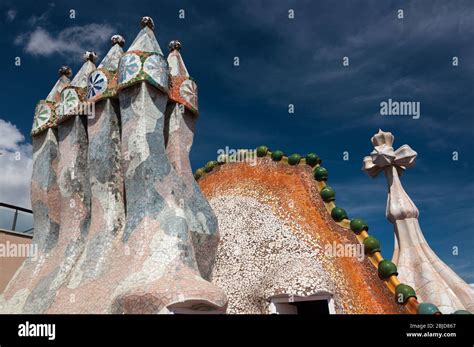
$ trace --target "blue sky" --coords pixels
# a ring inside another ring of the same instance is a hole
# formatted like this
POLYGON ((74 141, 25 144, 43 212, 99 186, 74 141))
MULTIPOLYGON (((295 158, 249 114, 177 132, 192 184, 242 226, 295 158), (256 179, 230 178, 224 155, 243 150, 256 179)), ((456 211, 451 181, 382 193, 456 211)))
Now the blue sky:
POLYGON ((117 32, 125 37, 127 47, 138 32, 140 16, 148 15, 154 18, 157 37, 164 51, 169 41, 176 38, 182 41, 182 54, 190 73, 198 81, 201 113, 192 154, 192 164, 195 169, 216 156, 219 148, 252 148, 262 144, 290 153, 317 152, 330 174, 329 184, 336 190, 338 205, 345 208, 351 217, 360 216, 369 222, 370 232, 381 240, 385 256, 391 256, 393 244, 393 228, 385 217, 387 185, 383 176, 371 180, 361 169, 362 159, 373 149, 369 139, 380 128, 395 134, 395 149, 406 143, 418 152, 417 164, 401 176, 404 187, 420 210, 420 222, 426 238, 439 256, 469 282, 474 282, 474 209, 473 156, 474 44, 474 2, 425 0, 413 1, 288 1, 142 1, 75 1, 61 2, 0 0, 2 93, 0 98, 0 117, 24 135, 24 142, 15 135, 16 146, 28 151, 29 133, 36 101, 45 97, 56 80, 58 66, 68 63, 76 73, 81 64, 81 51, 93 49, 103 56, 109 48, 109 37, 117 32), (421 102, 421 118, 416 120, 406 116, 380 116, 380 103, 388 99, 421 102), (397 19, 397 9, 404 9, 404 19, 397 19), (349 57, 350 66, 342 66, 343 56, 349 57), (452 246, 459 246, 459 256, 452 255, 452 246), (69 19, 70 8, 76 10, 76 19, 69 19), (294 9, 295 19, 288 19, 288 9, 294 9), (21 67, 13 65, 16 56, 21 57, 21 67), (233 66, 234 57, 240 57, 240 67, 233 66), (459 58, 459 67, 451 65, 454 56, 459 58), (288 113, 288 104, 294 104, 295 114, 288 113), (185 20, 178 17, 180 8, 185 10, 185 20), (459 160, 452 161, 453 151, 459 152, 459 160), (350 160, 343 161, 343 151, 348 151, 350 160))

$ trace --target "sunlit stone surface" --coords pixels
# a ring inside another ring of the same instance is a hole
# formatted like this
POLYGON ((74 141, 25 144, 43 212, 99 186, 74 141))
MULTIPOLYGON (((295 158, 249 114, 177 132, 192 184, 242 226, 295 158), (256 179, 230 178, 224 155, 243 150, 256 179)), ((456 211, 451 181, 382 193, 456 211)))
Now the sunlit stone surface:
POLYGON ((396 150, 392 148, 394 137, 391 133, 380 131, 372 137, 372 142, 375 147, 374 151, 368 156, 364 158, 364 169, 371 177, 375 177, 379 172, 384 171, 387 178, 389 191, 387 203, 386 216, 393 223, 396 239, 393 261, 397 264, 400 281, 413 287, 421 300, 435 304, 444 313, 451 313, 457 310, 474 310, 474 296, 471 288, 432 251, 425 238, 418 222, 419 213, 418 209, 403 188, 399 177, 400 173, 407 168, 414 166, 417 153, 406 144, 396 150))
MULTIPOLYGON (((95 53, 87 51, 81 68, 69 84, 70 68, 60 68, 60 78, 45 100, 41 100, 36 108, 32 132, 34 157, 32 180, 32 204, 35 222, 34 245, 38 247, 38 258, 26 260, 0 297, 0 313, 240 313, 270 313, 269 299, 277 297, 302 297, 324 295, 331 299, 333 311, 337 313, 407 313, 406 307, 396 304, 392 293, 379 278, 368 258, 332 257, 323 252, 328 244, 361 247, 357 237, 332 220, 314 184, 312 168, 308 165, 290 166, 261 157, 254 163, 230 163, 217 167, 197 184, 191 171, 189 156, 199 113, 197 83, 191 78, 180 53, 181 43, 175 39, 169 44, 170 52, 166 60, 155 36, 153 19, 144 16, 139 34, 125 52, 123 36, 113 35, 112 46, 96 69, 95 53)), ((401 171, 415 164, 416 152, 406 145, 394 151, 391 133, 379 132, 373 139, 375 150, 364 161, 366 170, 372 177, 384 170, 390 187, 387 216, 395 226, 398 247, 394 257, 398 263, 401 280, 415 287, 420 298, 435 304, 445 312, 466 308, 472 310, 472 293, 465 283, 432 252, 419 229, 417 208, 403 189, 398 176, 401 171)))

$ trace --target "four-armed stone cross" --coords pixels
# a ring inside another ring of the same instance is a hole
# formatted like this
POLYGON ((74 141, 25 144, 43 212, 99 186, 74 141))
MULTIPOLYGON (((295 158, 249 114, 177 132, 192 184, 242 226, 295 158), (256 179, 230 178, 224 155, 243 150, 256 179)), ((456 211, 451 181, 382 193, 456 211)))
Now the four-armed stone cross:
POLYGON ((376 177, 380 171, 384 171, 387 178, 389 191, 387 201, 386 216, 394 226, 395 232, 395 245, 393 261, 398 266, 399 278, 402 282, 414 287, 420 300, 434 303, 444 313, 450 313, 456 310, 465 309, 472 311, 474 307, 474 299, 471 288, 434 253, 425 239, 418 221, 419 212, 416 206, 402 187, 399 176, 407 168, 414 166, 417 153, 406 144, 395 150, 392 146, 395 137, 390 133, 380 130, 371 139, 374 149, 364 160, 363 170, 371 177, 376 177))

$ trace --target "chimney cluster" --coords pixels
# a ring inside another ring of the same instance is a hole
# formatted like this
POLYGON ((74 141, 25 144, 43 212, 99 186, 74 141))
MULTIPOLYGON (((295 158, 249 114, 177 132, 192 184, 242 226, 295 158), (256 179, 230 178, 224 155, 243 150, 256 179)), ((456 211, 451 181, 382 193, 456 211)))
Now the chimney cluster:
POLYGON ((32 207, 34 215, 34 244, 39 245, 39 261, 27 260, 3 293, 2 311, 24 313, 153 313, 177 310, 213 310, 224 312, 228 303, 225 294, 209 281, 219 238, 216 217, 193 177, 189 159, 198 112, 197 84, 189 75, 180 53, 181 43, 176 40, 170 42, 170 54, 165 58, 154 33, 154 21, 149 17, 143 17, 140 23, 141 30, 128 49, 124 52, 125 41, 121 35, 111 36, 112 47, 99 65, 95 65, 97 54, 89 51, 84 53, 84 63, 72 80, 70 67, 60 67, 58 81, 46 99, 37 104, 32 132, 34 156, 32 180, 32 207))

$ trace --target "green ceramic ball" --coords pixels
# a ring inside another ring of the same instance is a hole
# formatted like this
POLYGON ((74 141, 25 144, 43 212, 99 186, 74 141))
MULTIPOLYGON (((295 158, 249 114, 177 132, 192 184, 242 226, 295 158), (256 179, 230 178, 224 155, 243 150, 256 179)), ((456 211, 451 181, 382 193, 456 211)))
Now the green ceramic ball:
POLYGON ((402 305, 406 303, 406 301, 411 297, 415 297, 416 299, 416 294, 414 289, 410 286, 405 284, 400 284, 396 287, 395 292, 395 300, 398 304, 402 305))
POLYGON ((210 172, 219 165, 217 161, 210 161, 205 165, 204 170, 208 173, 210 172))
POLYGON ((310 153, 305 157, 306 161, 306 164, 310 165, 312 167, 316 166, 316 165, 321 163, 321 161, 318 155, 314 153, 310 153))
POLYGON ((351 230, 357 234, 358 234, 364 230, 368 231, 368 226, 367 224, 364 220, 360 219, 352 219, 350 223, 350 226, 351 230))
POLYGON ((314 169, 314 178, 318 181, 327 181, 328 177, 328 172, 326 168, 319 166, 314 169))
POLYGON ((380 242, 375 238, 371 236, 370 236, 366 238, 365 238, 363 242, 365 254, 370 255, 378 251, 379 252, 381 251, 380 242))
POLYGON ((390 276, 394 275, 398 275, 397 268, 395 264, 389 260, 382 260, 378 265, 378 274, 381 279, 385 280, 389 278, 390 276))
POLYGON ((428 303, 421 303, 417 306, 417 310, 418 314, 429 315, 440 313, 439 309, 434 304, 428 303))
POLYGON ((340 222, 343 220, 348 218, 347 214, 345 210, 339 207, 334 207, 331 212, 331 216, 336 222, 340 222))
POLYGON ((261 146, 257 147, 257 156, 260 157, 265 157, 267 154, 269 149, 267 148, 269 147, 264 146, 261 146))
POLYGON ((335 200, 335 192, 331 187, 327 186, 321 190, 320 194, 323 200, 323 201, 327 203, 335 200))
POLYGON ((196 180, 199 179, 204 176, 206 172, 204 168, 200 168, 196 170, 194 176, 196 180))
POLYGON ((271 157, 273 161, 281 161, 284 155, 284 153, 283 152, 279 150, 276 150, 271 153, 271 157))
POLYGON ((292 154, 292 155, 288 157, 288 164, 291 165, 298 165, 300 163, 302 156, 298 154, 292 154))

